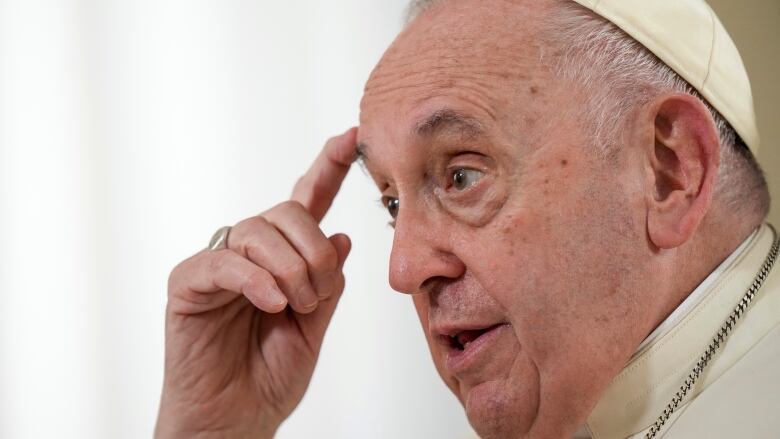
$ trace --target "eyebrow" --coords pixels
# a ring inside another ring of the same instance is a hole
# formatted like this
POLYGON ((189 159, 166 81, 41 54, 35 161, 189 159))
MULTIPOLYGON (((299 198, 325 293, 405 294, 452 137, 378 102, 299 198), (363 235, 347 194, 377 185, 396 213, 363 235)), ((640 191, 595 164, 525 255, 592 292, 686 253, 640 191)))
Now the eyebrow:
POLYGON ((483 134, 484 130, 481 123, 475 118, 451 109, 442 109, 433 113, 416 124, 412 133, 419 137, 432 137, 445 134, 452 135, 458 135, 465 139, 471 139, 476 138, 483 134))
MULTIPOLYGON (((465 140, 471 140, 479 137, 484 134, 484 129, 482 124, 475 118, 452 109, 445 108, 435 111, 415 124, 412 133, 415 137, 428 138, 445 135, 456 135, 465 140)), ((356 149, 357 160, 365 164, 368 159, 367 152, 370 146, 363 142, 359 142, 356 149)))

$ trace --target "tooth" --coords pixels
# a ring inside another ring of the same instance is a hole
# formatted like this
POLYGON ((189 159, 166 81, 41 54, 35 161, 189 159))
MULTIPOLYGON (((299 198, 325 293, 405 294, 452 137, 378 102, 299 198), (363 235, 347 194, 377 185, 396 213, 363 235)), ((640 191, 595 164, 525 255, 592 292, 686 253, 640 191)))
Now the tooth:
POLYGON ((464 344, 463 343, 463 348, 464 350, 472 343, 469 341, 464 344))

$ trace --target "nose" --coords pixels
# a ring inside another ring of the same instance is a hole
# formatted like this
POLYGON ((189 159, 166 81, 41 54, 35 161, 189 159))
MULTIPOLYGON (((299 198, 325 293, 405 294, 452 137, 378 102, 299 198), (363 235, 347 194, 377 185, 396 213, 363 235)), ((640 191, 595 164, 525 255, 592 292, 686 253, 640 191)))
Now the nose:
POLYGON ((453 229, 453 225, 444 220, 437 220, 436 215, 428 214, 423 209, 413 209, 405 208, 400 211, 396 220, 393 244, 390 258, 389 277, 390 286, 395 290, 402 293, 412 294, 424 292, 424 288, 428 281, 439 278, 456 279, 462 276, 465 270, 465 264, 455 255, 451 246, 453 229))

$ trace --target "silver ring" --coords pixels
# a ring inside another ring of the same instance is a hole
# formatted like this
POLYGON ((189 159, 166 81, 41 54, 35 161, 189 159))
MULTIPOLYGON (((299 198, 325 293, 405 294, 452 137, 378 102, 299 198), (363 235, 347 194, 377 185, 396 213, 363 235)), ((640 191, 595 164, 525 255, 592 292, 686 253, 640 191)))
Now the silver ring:
POLYGON ((226 249, 227 245, 228 236, 232 228, 231 226, 226 226, 217 230, 212 237, 208 246, 208 249, 212 251, 226 249))

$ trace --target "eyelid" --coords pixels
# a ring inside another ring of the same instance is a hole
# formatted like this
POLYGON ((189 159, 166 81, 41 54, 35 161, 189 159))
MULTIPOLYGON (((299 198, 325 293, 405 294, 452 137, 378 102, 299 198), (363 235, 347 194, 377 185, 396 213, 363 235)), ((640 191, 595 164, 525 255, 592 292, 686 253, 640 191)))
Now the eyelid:
POLYGON ((489 156, 480 152, 469 150, 465 150, 453 154, 449 154, 448 157, 449 158, 448 163, 467 162, 471 163, 482 162, 484 165, 484 162, 490 162, 491 160, 489 156))
POLYGON ((469 150, 465 150, 449 156, 447 160, 447 169, 450 170, 465 168, 472 169, 484 172, 488 172, 493 167, 493 161, 491 157, 479 152, 469 150))
POLYGON ((387 202, 391 199, 397 199, 397 197, 390 195, 382 195, 377 201, 380 205, 383 208, 387 208, 387 202))
POLYGON ((450 158, 448 161, 446 169, 448 173, 460 169, 469 169, 479 171, 485 173, 489 172, 491 166, 489 165, 490 159, 482 154, 471 152, 465 152, 467 153, 458 154, 450 158))

